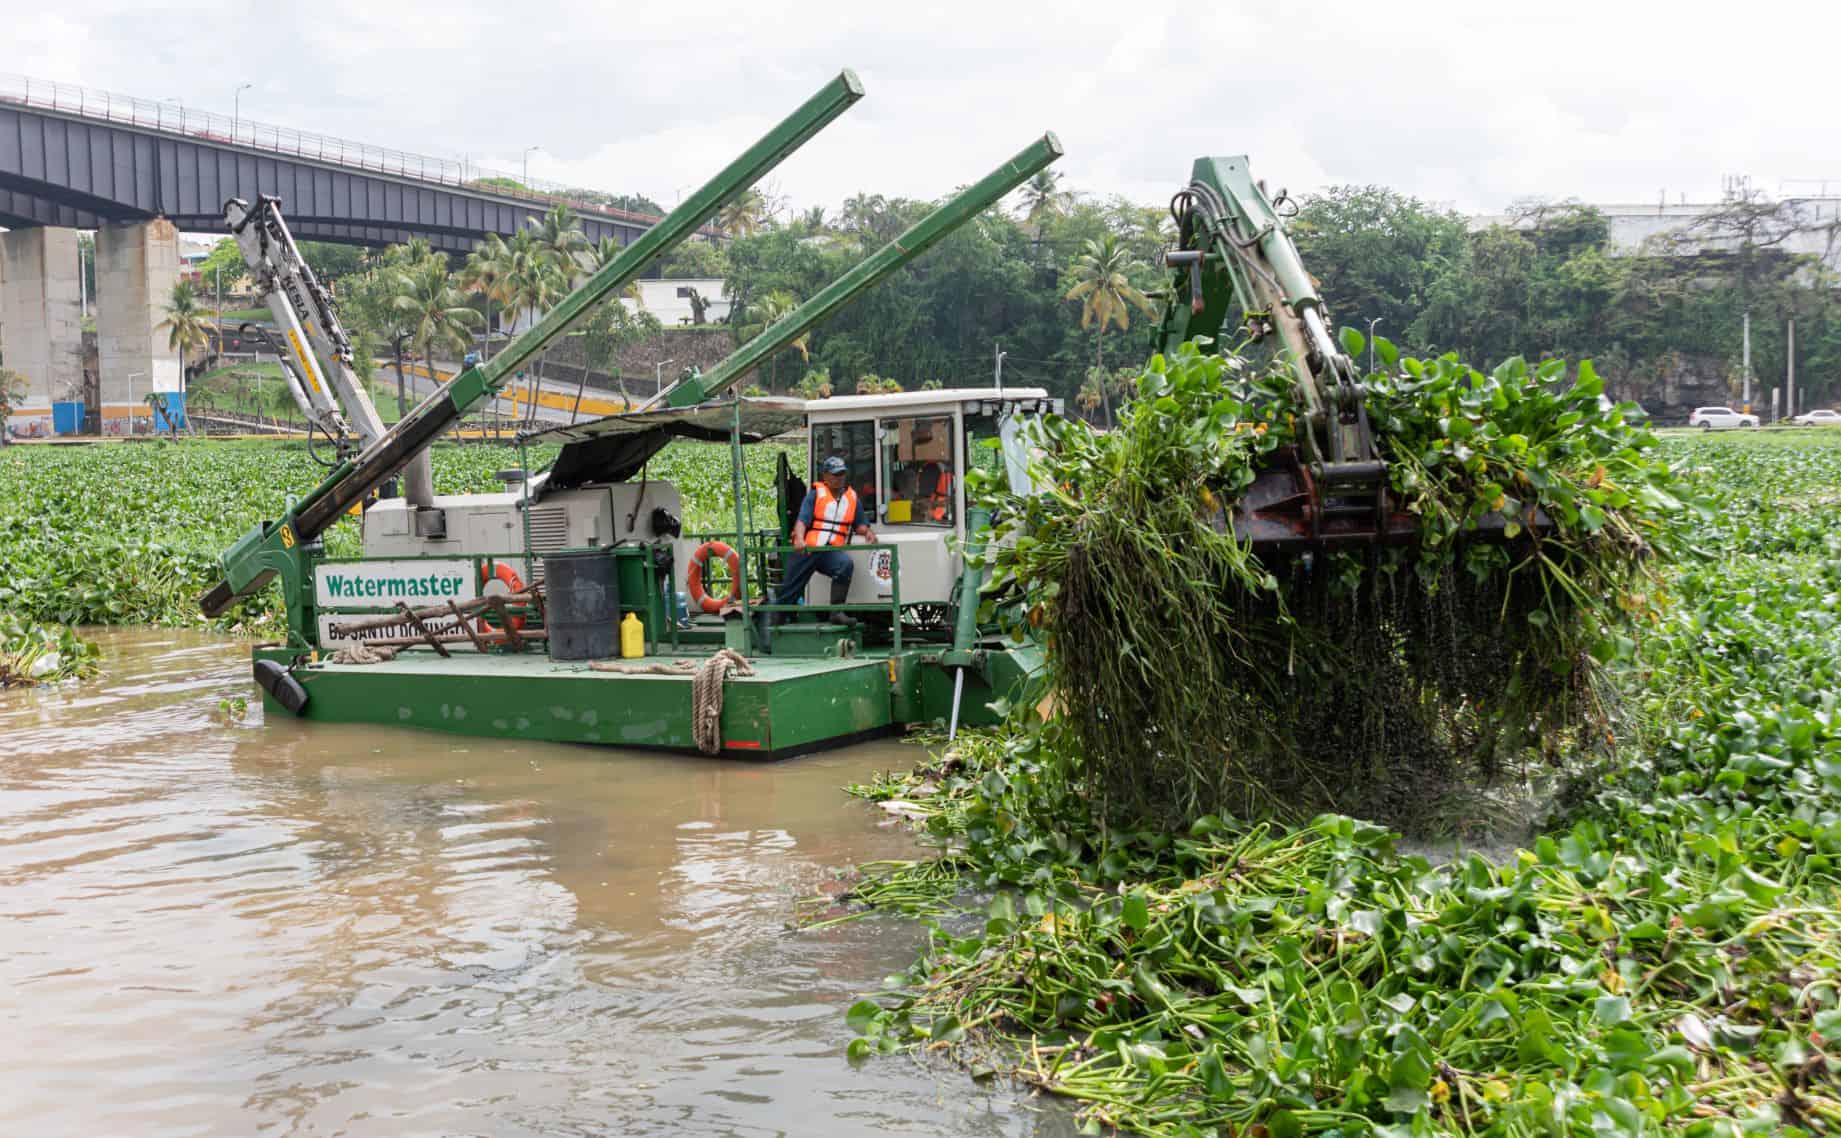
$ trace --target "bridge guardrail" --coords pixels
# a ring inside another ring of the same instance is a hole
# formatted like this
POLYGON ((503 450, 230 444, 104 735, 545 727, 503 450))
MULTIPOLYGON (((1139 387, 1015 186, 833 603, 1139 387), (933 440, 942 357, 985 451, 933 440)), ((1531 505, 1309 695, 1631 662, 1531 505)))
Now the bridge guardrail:
POLYGON ((235 145, 362 170, 537 202, 563 202, 576 211, 651 226, 659 217, 597 203, 596 192, 537 179, 520 178, 469 162, 411 153, 188 107, 178 100, 158 101, 11 73, 0 73, 0 101, 74 114, 81 117, 151 129, 210 142, 235 145))

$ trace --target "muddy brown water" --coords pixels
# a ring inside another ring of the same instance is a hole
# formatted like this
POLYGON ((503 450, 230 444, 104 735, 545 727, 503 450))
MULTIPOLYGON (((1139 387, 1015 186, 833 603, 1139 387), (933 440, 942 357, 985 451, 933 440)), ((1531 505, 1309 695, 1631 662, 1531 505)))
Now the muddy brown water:
POLYGON ((914 922, 878 917, 811 934, 787 931, 796 903, 856 861, 914 855, 913 839, 837 788, 915 759, 914 749, 891 741, 767 766, 342 726, 225 721, 218 700, 249 693, 246 645, 199 634, 104 632, 105 674, 85 684, 0 696, 0 1134, 170 1135, 885 1134, 1054 1136, 1073 1132, 1065 1111, 933 1063, 895 1057, 852 1067, 845 1059, 847 1005, 910 962, 922 929, 914 922))

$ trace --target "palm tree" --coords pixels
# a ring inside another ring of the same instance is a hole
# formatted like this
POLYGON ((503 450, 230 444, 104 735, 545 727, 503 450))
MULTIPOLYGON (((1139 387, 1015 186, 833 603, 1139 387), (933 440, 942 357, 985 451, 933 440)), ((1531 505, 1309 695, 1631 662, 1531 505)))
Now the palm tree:
POLYGON ((1043 170, 1030 179, 1019 192, 1024 212, 1024 220, 1039 231, 1043 223, 1048 219, 1065 213, 1072 195, 1060 188, 1061 176, 1057 171, 1043 170))
POLYGON ((506 298, 506 275, 508 252, 505 242, 497 233, 490 234, 468 257, 460 273, 460 284, 464 288, 483 297, 485 304, 485 346, 482 354, 485 359, 490 359, 492 307, 496 300, 503 308, 506 298))
POLYGON ((732 237, 746 237, 759 232, 767 224, 767 203, 763 195, 756 189, 750 188, 724 206, 717 215, 716 225, 732 237))
MULTIPOLYGON (((1115 235, 1109 234, 1100 239, 1089 239, 1073 266, 1076 281, 1063 298, 1082 302, 1081 327, 1086 328, 1096 323, 1096 367, 1103 371, 1103 337, 1109 325, 1116 324, 1121 331, 1129 330, 1130 309, 1136 307, 1148 316, 1155 316, 1155 310, 1145 295, 1130 282, 1129 273, 1137 264, 1126 249, 1119 244, 1115 235)), ((1101 382, 1108 428, 1112 425, 1110 398, 1101 382)))
POLYGON ((534 233, 537 243, 553 261, 564 280, 565 286, 572 287, 587 274, 586 263, 591 247, 576 218, 564 204, 558 202, 539 219, 530 219, 529 229, 534 233))
POLYGON ((386 249, 385 257, 400 267, 418 265, 432 257, 444 256, 435 252, 427 239, 421 236, 413 236, 407 242, 390 246, 386 249))
POLYGON ((885 196, 859 193, 846 199, 843 204, 840 227, 865 236, 873 233, 889 209, 885 196))
MULTIPOLYGON (((772 290, 747 308, 748 322, 741 327, 740 333, 744 339, 752 338, 794 311, 799 305, 798 299, 787 290, 772 290)), ((793 340, 789 345, 799 352, 803 361, 809 363, 810 331, 793 340)))
POLYGON ((181 280, 174 283, 170 299, 166 308, 167 317, 159 326, 169 330, 169 346, 178 352, 181 366, 181 393, 185 388, 187 348, 201 346, 209 341, 209 327, 204 311, 198 306, 193 287, 189 281, 181 280))
MULTIPOLYGON (((561 296, 565 288, 563 272, 549 249, 540 242, 532 228, 517 233, 506 248, 505 269, 506 305, 534 316, 552 306, 561 296)), ((534 417, 541 381, 544 356, 540 356, 537 368, 530 381, 530 415, 534 417)))
POLYGON ((825 208, 821 205, 817 205, 808 208, 800 218, 801 222, 808 231, 814 234, 824 233, 827 229, 827 220, 825 208))
MULTIPOLYGON (((464 294, 456 288, 443 260, 430 258, 397 277, 397 288, 391 302, 409 333, 409 340, 426 360, 432 380, 435 372, 433 356, 437 347, 463 354, 471 343, 471 331, 481 318, 466 302, 464 294)), ((399 405, 399 416, 405 412, 399 405)))

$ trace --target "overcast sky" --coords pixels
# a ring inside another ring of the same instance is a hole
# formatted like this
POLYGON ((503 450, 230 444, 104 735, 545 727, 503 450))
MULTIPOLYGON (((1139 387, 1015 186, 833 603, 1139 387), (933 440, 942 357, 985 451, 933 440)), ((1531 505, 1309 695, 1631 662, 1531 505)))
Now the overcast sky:
POLYGON ((771 176, 793 206, 834 205, 854 191, 933 197, 980 176, 1049 128, 1068 150, 1058 166, 1073 189, 1163 204, 1197 155, 1247 153, 1257 174, 1299 193, 1334 183, 1377 183, 1467 211, 1495 211, 1529 196, 1619 202, 1717 198, 1725 174, 1746 174, 1768 192, 1814 192, 1813 178, 1841 191, 1841 7, 1830 2, 1699 8, 1688 4, 1315 3, 965 3, 937 8, 869 3, 474 3, 469 0, 321 0, 315 4, 3 0, 7 70, 229 113, 238 83, 244 117, 411 151, 461 157, 516 173, 527 145, 532 176, 674 203, 846 65, 859 72, 869 95, 771 176))

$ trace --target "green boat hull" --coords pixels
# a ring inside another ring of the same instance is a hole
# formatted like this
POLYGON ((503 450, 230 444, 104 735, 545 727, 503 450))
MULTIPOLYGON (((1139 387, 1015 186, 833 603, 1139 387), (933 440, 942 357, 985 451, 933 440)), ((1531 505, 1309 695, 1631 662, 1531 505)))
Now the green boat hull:
MULTIPOLYGON (((415 651, 378 664, 297 663, 289 671, 308 696, 298 715, 309 721, 397 726, 468 735, 697 753, 692 675, 625 674, 590 668, 586 663, 553 661, 538 652, 437 655, 415 651)), ((753 675, 727 678, 720 718, 721 755, 735 758, 779 758, 834 747, 936 720, 944 721, 950 713, 954 670, 939 666, 937 652, 910 650, 895 654, 857 657, 756 657, 753 675)), ((989 652, 979 668, 968 669, 959 718, 963 726, 990 724, 1002 717, 989 705, 1029 697, 1039 673, 1031 652, 989 652)), ((267 648, 256 656, 287 664, 292 656, 267 648)), ((264 695, 268 715, 290 715, 280 703, 264 695)), ((667 662, 666 657, 648 657, 635 664, 667 662)), ((700 662, 704 652, 678 658, 700 662)))

